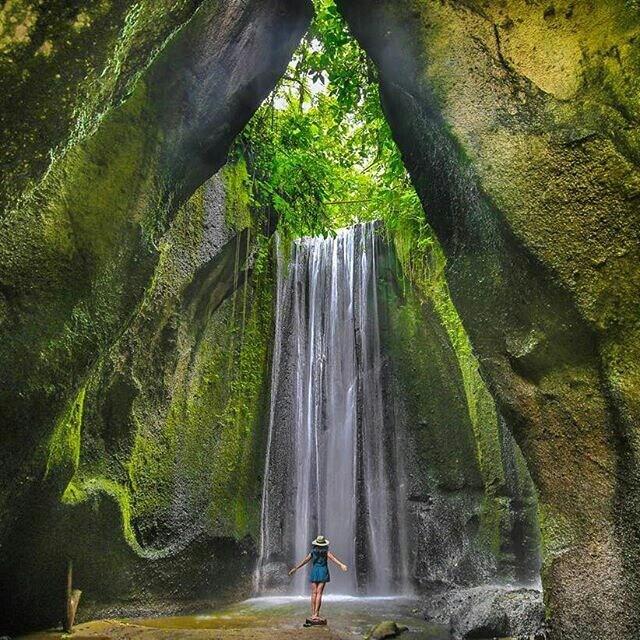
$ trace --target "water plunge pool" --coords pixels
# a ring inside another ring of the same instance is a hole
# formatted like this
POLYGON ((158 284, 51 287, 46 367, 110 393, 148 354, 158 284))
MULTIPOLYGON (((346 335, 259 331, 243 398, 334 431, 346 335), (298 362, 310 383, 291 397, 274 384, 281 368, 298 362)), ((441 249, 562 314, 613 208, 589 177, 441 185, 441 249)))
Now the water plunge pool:
MULTIPOLYGON (((425 621, 422 617, 422 606, 418 599, 398 597, 360 597, 328 594, 324 599, 322 613, 328 620, 328 627, 302 628, 309 611, 309 598, 304 596, 257 597, 209 611, 190 615, 103 620, 76 625, 73 635, 74 640, 105 638, 120 640, 154 640, 184 638, 215 640, 293 640, 297 638, 333 640, 362 639, 374 625, 384 620, 393 620, 410 628, 399 637, 410 640, 446 640, 450 638, 448 628, 425 621)), ((24 636, 24 640, 63 640, 63 632, 48 631, 24 636)))
MULTIPOLYGON (((210 612, 197 615, 138 619, 127 621, 140 626, 168 630, 184 629, 246 631, 245 635, 235 633, 228 637, 253 638, 262 637, 262 632, 270 632, 274 638, 280 637, 283 632, 294 637, 291 633, 300 630, 300 637, 306 636, 309 630, 300 627, 309 613, 309 598, 305 596, 275 596, 253 598, 210 612)), ((373 625, 388 619, 407 626, 409 630, 402 634, 402 638, 411 638, 417 640, 437 640, 449 638, 448 628, 425 621, 421 614, 422 610, 420 601, 411 598, 393 597, 359 597, 329 594, 324 597, 322 613, 328 620, 327 629, 322 630, 322 637, 337 638, 363 638, 373 625)))

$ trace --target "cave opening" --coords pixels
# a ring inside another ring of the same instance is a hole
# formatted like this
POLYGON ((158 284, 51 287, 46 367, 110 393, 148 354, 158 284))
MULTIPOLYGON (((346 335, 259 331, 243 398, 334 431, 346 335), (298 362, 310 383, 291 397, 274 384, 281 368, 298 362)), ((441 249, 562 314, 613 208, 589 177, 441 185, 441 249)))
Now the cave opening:
POLYGON ((471 344, 448 292, 444 255, 405 168, 381 107, 376 68, 351 35, 334 2, 316 2, 316 15, 281 80, 236 141, 231 157, 252 187, 253 204, 261 214, 268 244, 275 228, 277 243, 271 254, 276 263, 274 338, 272 351, 266 459, 262 498, 259 559, 254 582, 256 594, 304 593, 306 581, 301 575, 291 584, 285 568, 304 555, 316 531, 338 534, 336 552, 354 568, 350 576, 337 575, 333 590, 344 594, 388 595, 502 583, 540 589, 540 540, 536 492, 522 455, 483 380, 471 344))

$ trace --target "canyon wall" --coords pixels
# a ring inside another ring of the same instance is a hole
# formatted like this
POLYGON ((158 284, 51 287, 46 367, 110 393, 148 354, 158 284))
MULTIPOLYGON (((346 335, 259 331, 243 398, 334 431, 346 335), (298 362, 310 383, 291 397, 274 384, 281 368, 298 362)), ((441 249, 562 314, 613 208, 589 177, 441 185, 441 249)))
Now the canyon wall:
POLYGON ((86 603, 180 597, 180 592, 169 574, 189 575, 182 539, 192 542, 194 556, 204 557, 202 588, 255 529, 255 477, 246 474, 259 457, 255 433, 265 344, 255 337, 256 323, 269 323, 269 301, 242 288, 245 252, 252 249, 248 219, 226 224, 228 186, 198 187, 223 166, 229 145, 281 75, 310 18, 310 4, 280 0, 253 2, 164 2, 5 3, 1 15, 3 176, 0 230, 0 422, 2 426, 0 515, 2 629, 48 625, 59 620, 66 556, 75 557, 78 585, 85 590, 86 603), (231 357, 246 369, 218 378, 231 357), (212 516, 206 527, 194 519, 200 509, 212 516), (190 474, 198 478, 191 490, 181 490, 190 474), (217 538, 220 558, 212 557, 212 539, 217 538), (247 364, 246 352, 253 340, 256 351, 247 364), (235 401, 247 386, 246 405, 235 401))
POLYGON ((351 27, 379 70, 384 109, 431 224, 447 257, 446 274, 453 298, 480 361, 483 375, 527 461, 540 495, 546 605, 554 636, 564 640, 636 636, 640 597, 637 441, 640 379, 638 342, 640 149, 638 137, 640 48, 638 7, 632 2, 456 2, 342 0, 339 4, 351 27))

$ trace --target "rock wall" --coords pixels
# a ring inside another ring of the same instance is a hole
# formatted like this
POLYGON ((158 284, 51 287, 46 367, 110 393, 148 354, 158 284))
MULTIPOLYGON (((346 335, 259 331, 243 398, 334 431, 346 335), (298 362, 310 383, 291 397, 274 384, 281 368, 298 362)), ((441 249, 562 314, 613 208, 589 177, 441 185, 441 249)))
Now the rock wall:
MULTIPOLYGON (((270 319, 269 283, 253 280, 243 287, 243 258, 259 229, 244 230, 252 220, 240 206, 230 210, 225 194, 239 185, 233 170, 198 192, 198 187, 224 164, 228 146, 281 74, 310 17, 310 4, 282 0, 247 2, 38 3, 15 1, 1 8, 3 181, 0 229, 0 422, 3 431, 0 463, 1 629, 54 624, 60 617, 66 557, 74 557, 76 581, 85 592, 81 614, 86 617, 111 605, 121 608, 208 596, 225 577, 225 558, 234 557, 233 575, 238 577, 238 550, 251 549, 256 527, 255 489, 261 444, 257 437, 266 334, 270 319)), ((251 278, 269 278, 262 259, 263 270, 251 278)))
POLYGON ((637 302, 640 282, 638 229, 640 184, 638 136, 640 48, 637 43, 640 15, 635 2, 495 2, 354 1, 339 3, 354 32, 379 68, 385 111, 432 226, 447 257, 447 277, 454 300, 480 360, 483 374, 529 464, 541 501, 545 598, 554 636, 565 640, 636 637, 640 604, 637 433, 640 382, 637 302))
POLYGON ((264 446, 263 414, 267 403, 272 307, 272 274, 265 236, 257 246, 245 191, 239 190, 237 174, 247 174, 242 163, 225 169, 201 187, 179 212, 160 245, 161 257, 139 307, 114 344, 100 354, 79 391, 56 422, 52 433, 41 447, 45 460, 39 500, 32 499, 24 516, 16 520, 3 543, 10 553, 3 557, 4 629, 56 624, 62 611, 66 561, 73 560, 75 584, 84 591, 79 617, 185 609, 215 599, 238 597, 249 592, 256 555, 264 446))
MULTIPOLYGON (((493 400, 478 373, 478 364, 465 341, 466 336, 451 302, 441 270, 436 266, 430 294, 420 289, 403 270, 395 255, 392 241, 380 242, 381 254, 379 259, 381 320, 385 375, 390 384, 386 405, 392 408, 406 466, 404 477, 410 535, 410 572, 413 583, 422 591, 501 581, 535 584, 539 579, 539 530, 536 492, 521 454, 511 435, 499 419, 493 400)), ((438 247, 429 250, 437 256, 425 256, 425 263, 439 264, 438 247)))

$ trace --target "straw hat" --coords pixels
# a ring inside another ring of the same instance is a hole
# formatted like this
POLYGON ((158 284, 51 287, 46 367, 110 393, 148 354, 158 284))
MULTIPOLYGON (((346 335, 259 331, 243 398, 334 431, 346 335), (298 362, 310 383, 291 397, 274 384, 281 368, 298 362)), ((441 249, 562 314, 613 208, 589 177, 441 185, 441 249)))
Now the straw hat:
POLYGON ((316 546, 328 546, 329 544, 329 540, 328 540, 322 535, 318 535, 315 540, 312 541, 312 544, 316 546))

